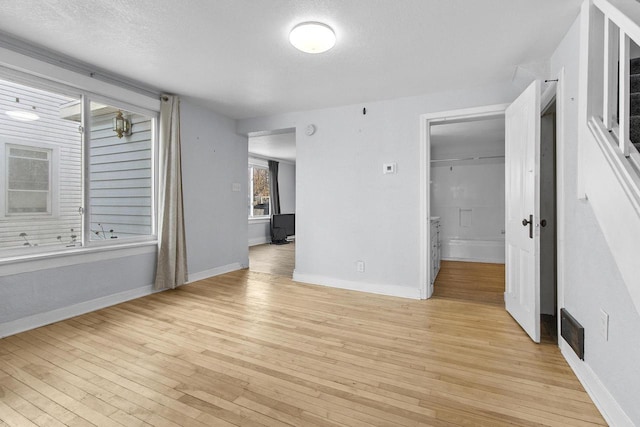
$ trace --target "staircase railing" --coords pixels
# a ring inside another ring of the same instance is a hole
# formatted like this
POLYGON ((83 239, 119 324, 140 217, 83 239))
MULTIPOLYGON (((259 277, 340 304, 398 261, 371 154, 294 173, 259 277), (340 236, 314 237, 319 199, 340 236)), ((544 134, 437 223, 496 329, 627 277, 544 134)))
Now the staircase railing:
POLYGON ((629 10, 623 11, 633 5, 638 9, 638 3, 630 4, 625 0, 593 0, 593 4, 601 11, 604 17, 603 38, 604 58, 603 79, 602 125, 613 136, 620 153, 628 160, 636 171, 640 174, 640 153, 636 147, 640 142, 640 120, 632 120, 631 107, 631 63, 632 59, 631 48, 633 42, 640 47, 640 25, 628 14, 629 10))
MULTIPOLYGON (((640 264, 637 259, 640 236, 640 153, 632 143, 640 136, 640 102, 630 100, 632 92, 640 92, 640 79, 633 78, 633 91, 630 79, 632 62, 632 56, 640 56, 640 2, 633 0, 590 0, 583 4, 581 17, 580 88, 581 101, 578 106, 581 124, 578 128, 580 140, 578 147, 579 157, 578 196, 587 200, 597 220, 636 310, 640 313, 640 264), (586 121, 586 128, 581 125, 586 121)), ((633 66, 640 65, 640 60, 633 60, 633 66)))

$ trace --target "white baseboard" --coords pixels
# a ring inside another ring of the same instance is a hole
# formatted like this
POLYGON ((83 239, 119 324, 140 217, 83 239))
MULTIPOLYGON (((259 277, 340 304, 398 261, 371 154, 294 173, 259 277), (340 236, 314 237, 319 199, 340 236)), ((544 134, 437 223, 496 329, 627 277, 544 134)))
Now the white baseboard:
POLYGON ((270 243, 270 238, 265 236, 266 237, 253 238, 248 240, 248 246, 254 246, 263 244, 270 243))
POLYGON ((42 313, 37 314, 0 324, 0 338, 12 335, 53 323, 124 302, 152 294, 159 291, 153 290, 153 285, 149 285, 130 290, 98 298, 88 301, 42 313))
POLYGON ((443 257, 442 260, 447 261, 455 261, 472 262, 483 263, 502 264, 506 264, 504 259, 476 257, 467 258, 457 257, 443 257))
POLYGON ((416 288, 378 284, 365 283, 345 280, 328 277, 309 274, 298 273, 294 271, 293 276, 293 280, 299 282, 350 290, 379 294, 383 295, 407 298, 416 299, 420 299, 420 290, 416 288))
POLYGON ((562 354, 589 395, 607 423, 611 426, 622 427, 634 427, 636 425, 624 411, 590 367, 588 364, 578 358, 574 351, 564 339, 560 338, 560 349, 562 354))
POLYGON ((187 283, 191 283, 197 281, 216 276, 234 271, 236 271, 247 267, 238 262, 218 267, 200 272, 188 274, 188 279, 187 283))

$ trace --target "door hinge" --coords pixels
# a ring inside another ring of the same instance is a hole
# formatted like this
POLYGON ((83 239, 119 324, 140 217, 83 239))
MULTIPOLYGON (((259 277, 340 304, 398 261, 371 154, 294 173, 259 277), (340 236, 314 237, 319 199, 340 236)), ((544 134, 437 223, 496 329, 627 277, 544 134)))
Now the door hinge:
POLYGON ((81 215, 83 215, 85 211, 83 207, 79 207, 78 209, 78 213, 81 215))

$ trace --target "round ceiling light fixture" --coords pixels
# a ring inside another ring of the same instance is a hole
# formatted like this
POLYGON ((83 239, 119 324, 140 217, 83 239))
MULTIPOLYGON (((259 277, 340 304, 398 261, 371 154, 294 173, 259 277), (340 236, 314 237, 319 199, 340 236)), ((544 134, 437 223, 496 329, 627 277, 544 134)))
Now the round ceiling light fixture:
POLYGON ((291 30, 289 38, 292 45, 302 52, 315 54, 325 52, 332 48, 336 42, 336 36, 332 28, 325 24, 318 22, 305 22, 297 25, 291 30))

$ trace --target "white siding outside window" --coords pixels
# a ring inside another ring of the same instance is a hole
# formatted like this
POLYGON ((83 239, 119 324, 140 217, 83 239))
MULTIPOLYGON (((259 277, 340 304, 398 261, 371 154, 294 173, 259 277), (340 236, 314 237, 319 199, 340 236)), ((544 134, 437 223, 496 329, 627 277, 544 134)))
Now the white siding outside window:
POLYGON ((48 247, 54 250, 79 245, 83 217, 78 213, 82 203, 82 140, 78 122, 60 117, 61 106, 79 100, 79 95, 71 96, 0 79, 0 251, 19 250, 10 254, 21 254, 33 247, 48 247), (18 171, 21 166, 38 164, 42 173, 46 162, 41 158, 46 152, 48 159, 48 195, 44 190, 44 182, 35 183, 45 175, 19 175, 11 182, 11 170, 18 171), (37 120, 27 121, 15 120, 5 112, 26 109, 39 115, 37 120), (24 203, 27 191, 32 191, 30 206, 24 203), (46 199, 46 211, 42 210, 46 199), (30 183, 19 183, 25 179, 30 183))

